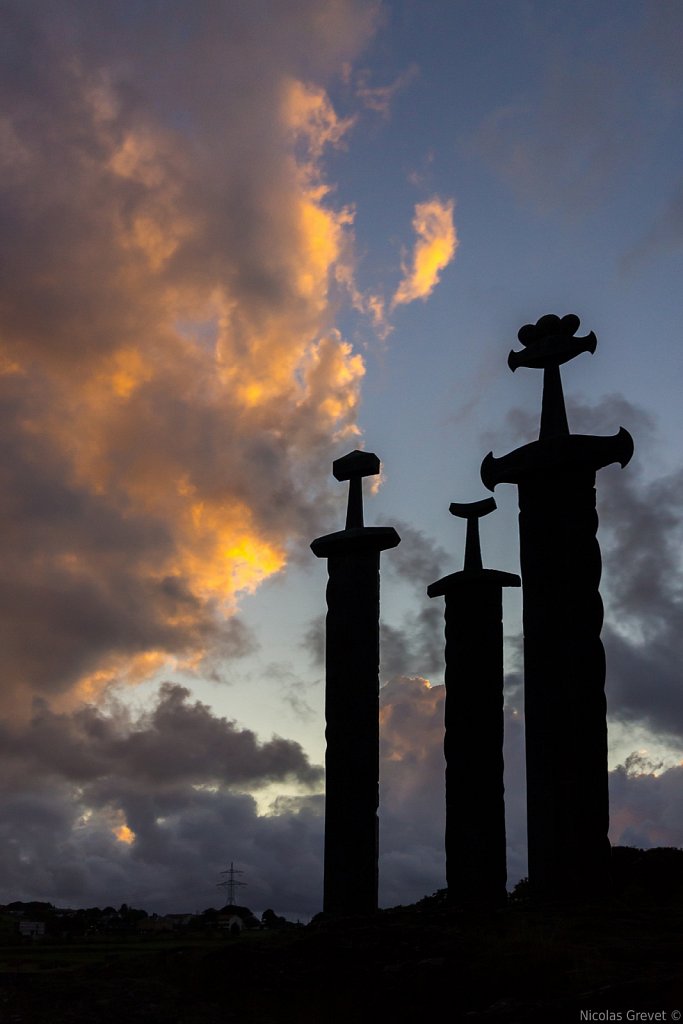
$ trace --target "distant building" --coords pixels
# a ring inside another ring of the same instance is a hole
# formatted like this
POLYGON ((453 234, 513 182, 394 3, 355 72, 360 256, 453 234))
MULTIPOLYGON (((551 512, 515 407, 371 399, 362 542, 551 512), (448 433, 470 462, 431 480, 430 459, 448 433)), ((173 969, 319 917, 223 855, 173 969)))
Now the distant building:
POLYGON ((174 930, 178 927, 173 921, 169 920, 165 917, 161 917, 157 915, 153 915, 138 922, 138 931, 142 933, 148 933, 169 932, 174 930))
POLYGON ((229 931, 232 934, 244 930, 245 924, 241 917, 236 914, 221 914, 218 919, 218 925, 221 930, 229 931))
POLYGON ((18 923, 19 929, 19 934, 33 938, 37 938, 44 937, 46 932, 45 922, 41 921, 20 920, 18 923))

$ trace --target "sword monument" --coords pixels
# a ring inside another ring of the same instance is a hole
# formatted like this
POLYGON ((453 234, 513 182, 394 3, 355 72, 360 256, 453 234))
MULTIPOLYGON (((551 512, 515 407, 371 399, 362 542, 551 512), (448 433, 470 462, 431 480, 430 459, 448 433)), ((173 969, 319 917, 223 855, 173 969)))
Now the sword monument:
POLYGON ((559 367, 580 353, 595 351, 597 341, 592 331, 585 337, 573 337, 581 321, 573 314, 560 318, 551 314, 521 328, 518 337, 525 351, 509 353, 508 364, 513 371, 520 366, 544 369, 540 438, 498 459, 489 453, 482 462, 481 478, 490 491, 503 481, 518 485, 521 572, 523 589, 524 663, 529 879, 533 892, 544 897, 597 897, 608 891, 610 862, 605 683, 605 657, 600 635, 604 612, 599 591, 601 557, 597 537, 595 471, 617 461, 624 468, 633 454, 633 439, 622 427, 615 436, 601 437, 569 434, 559 367))
POLYGON ((445 596, 446 690, 444 751, 446 762, 446 874, 449 900, 491 904, 504 903, 506 896, 506 847, 503 766, 503 654, 502 587, 520 587, 519 575, 483 568, 479 535, 479 519, 497 508, 493 497, 476 502, 450 505, 450 513, 467 520, 464 568, 428 586, 428 597, 445 596))
POLYGON ((326 718, 326 783, 323 911, 327 913, 348 913, 351 904, 355 911, 370 912, 378 908, 379 707, 379 569, 380 551, 397 546, 401 539, 393 527, 366 527, 363 522, 362 477, 379 474, 380 462, 374 453, 355 451, 333 462, 333 474, 338 481, 349 480, 346 529, 314 540, 310 547, 317 557, 328 559, 325 714, 326 718))

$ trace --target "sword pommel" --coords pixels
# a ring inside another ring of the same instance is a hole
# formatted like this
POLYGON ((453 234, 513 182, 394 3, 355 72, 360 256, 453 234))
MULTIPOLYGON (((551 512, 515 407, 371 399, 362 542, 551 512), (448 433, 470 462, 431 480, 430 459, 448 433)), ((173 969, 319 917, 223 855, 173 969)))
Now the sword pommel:
POLYGON ((479 501, 467 503, 451 503, 448 510, 455 516, 466 519, 467 525, 464 565, 464 571, 481 570, 483 566, 481 552, 479 532, 479 519, 497 508, 494 498, 486 498, 479 501))
POLYGON ((380 474, 380 461, 376 454, 360 450, 356 450, 334 461, 332 465, 333 476, 340 481, 380 474))
POLYGON ((455 516, 469 520, 472 519, 478 519, 488 514, 496 509, 496 503, 494 498, 486 498, 479 501, 466 503, 451 503, 449 507, 450 513, 455 516))
POLYGON ((333 476, 339 481, 349 480, 349 487, 346 524, 346 529, 363 527, 364 523, 363 515, 362 478, 366 476, 378 475, 380 471, 380 461, 376 454, 360 450, 356 450, 334 461, 332 467, 333 476))
POLYGON ((543 369, 560 366, 584 351, 594 354, 597 346, 597 339, 592 330, 586 337, 573 337, 580 324, 580 318, 572 313, 561 318, 553 314, 542 316, 535 324, 526 324, 518 331, 518 338, 524 347, 523 351, 510 351, 508 358, 508 365, 513 372, 520 366, 543 369))

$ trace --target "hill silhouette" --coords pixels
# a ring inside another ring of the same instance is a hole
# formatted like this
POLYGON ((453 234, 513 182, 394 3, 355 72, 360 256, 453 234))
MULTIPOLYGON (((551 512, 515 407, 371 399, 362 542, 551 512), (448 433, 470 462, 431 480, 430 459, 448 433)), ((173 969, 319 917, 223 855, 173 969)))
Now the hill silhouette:
POLYGON ((189 933, 142 942, 32 943, 0 949, 0 1019, 21 1022, 48 1020, 53 1024, 113 1024, 123 1019, 132 1024, 244 1024, 340 1024, 344 1022, 408 1024, 437 1013, 446 1004, 449 1021, 550 1022, 579 1021, 581 1010, 624 1012, 628 1009, 651 1013, 683 1007, 683 850, 660 849, 644 851, 618 847, 614 852, 615 882, 612 898, 601 902, 533 904, 520 885, 503 909, 457 908, 440 892, 409 907, 397 907, 374 914, 319 918, 302 929, 276 929, 209 938, 189 933))

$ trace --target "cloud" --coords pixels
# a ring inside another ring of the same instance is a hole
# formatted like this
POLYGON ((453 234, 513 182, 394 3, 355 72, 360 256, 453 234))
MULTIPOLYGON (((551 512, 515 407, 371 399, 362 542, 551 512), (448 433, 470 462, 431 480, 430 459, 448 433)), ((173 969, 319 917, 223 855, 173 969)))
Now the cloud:
POLYGON ((261 785, 290 776, 307 785, 319 784, 322 777, 321 769, 310 766, 300 746, 295 742, 277 738, 261 744, 250 730, 237 728, 234 722, 214 715, 209 707, 198 701, 189 703, 190 690, 177 684, 165 683, 160 687, 154 708, 136 718, 125 705, 114 701, 108 714, 92 705, 86 705, 71 713, 56 713, 39 701, 30 721, 21 727, 2 727, 2 744, 6 760, 6 773, 18 778, 59 776, 80 786, 96 784, 114 777, 134 783, 142 791, 149 787, 187 782, 194 784, 261 785))
MULTIPOLYGON (((46 899, 61 905, 139 904, 153 911, 194 910, 221 903, 217 887, 220 873, 232 859, 244 872, 244 902, 257 911, 272 906, 291 917, 306 917, 320 910, 322 898, 323 796, 304 793, 319 783, 320 771, 309 763, 296 743, 274 739, 264 742, 192 700, 181 686, 162 686, 152 707, 136 716, 120 705, 56 715, 39 705, 31 722, 22 728, 3 726, 2 745, 10 754, 0 787, 0 899, 46 899), (288 777, 304 792, 275 799, 268 814, 260 813, 246 786, 267 786, 270 779, 288 777)), ((413 901, 445 885, 443 720, 445 689, 418 676, 398 676, 381 689, 380 864, 380 903, 385 906, 413 901)), ((681 767, 660 773, 636 754, 610 775, 612 842, 642 846, 683 844, 680 808, 681 767)), ((514 699, 505 708, 505 779, 509 885, 526 875, 526 839, 523 723, 514 699)))
POLYGON ((243 654, 254 642, 234 617, 240 597, 285 566, 300 537, 310 537, 325 503, 330 444, 354 436, 364 362, 333 325, 345 280, 353 279, 352 211, 337 206, 325 175, 324 156, 348 136, 353 118, 337 116, 323 85, 362 50, 375 29, 379 8, 372 2, 304 0, 295 7, 214 5, 199 16, 174 0, 159 13, 136 5, 70 1, 55 15, 45 8, 7 3, 12 57, 0 71, 4 99, 0 217, 9 258, 0 281, 0 402, 3 411, 2 608, 6 613, 4 710, 26 714, 34 693, 72 703, 94 697, 114 680, 144 678, 170 658, 191 667, 204 658, 243 654))
POLYGON ((683 539, 683 474, 679 471, 649 480, 643 479, 636 465, 629 475, 612 473, 600 501, 600 510, 606 533, 603 550, 608 596, 606 629, 603 637, 608 657, 609 701, 610 714, 623 721, 642 723, 661 735, 683 742, 683 707, 681 665, 683 654, 683 592, 680 584, 681 562, 680 552, 683 539))
POLYGON ((642 64, 643 37, 641 19, 606 18, 582 36, 582 50, 578 53, 557 12, 540 12, 527 27, 533 38, 532 46, 541 57, 540 72, 535 76, 533 90, 510 95, 487 113, 470 137, 468 145, 494 175, 508 185, 522 202, 532 205, 543 214, 562 210, 573 217, 584 216, 609 199, 623 177, 638 173, 644 142, 652 136, 652 125, 645 120, 642 98, 646 91, 656 105, 653 75, 633 76, 633 64, 642 64))
POLYGON ((317 789, 322 781, 322 768, 311 765, 298 743, 275 737, 265 742, 196 701, 192 702, 188 690, 175 684, 163 684, 152 708, 137 715, 115 702, 106 711, 88 705, 72 713, 56 714, 41 703, 25 726, 2 726, 4 769, 0 789, 3 898, 43 898, 68 904, 131 902, 131 891, 145 905, 169 910, 215 904, 219 898, 212 885, 227 858, 240 861, 254 890, 252 899, 267 904, 275 889, 281 906, 291 898, 290 910, 310 914, 319 908, 316 886, 319 873, 320 801, 315 796, 289 800, 285 813, 262 818, 247 790, 287 780, 305 791, 317 789), (293 883, 285 881, 285 871, 276 859, 285 852, 291 866, 293 883), (313 863, 317 869, 305 886, 302 881, 313 863))
MULTIPOLYGON (((396 676, 381 689, 380 872, 382 905, 410 902, 445 886, 445 765, 443 751, 445 686, 432 686, 422 677, 396 676)), ((517 708, 510 706, 505 709, 505 746, 506 828, 508 852, 508 879, 511 886, 526 874, 526 814, 523 724, 517 708)), ((474 777, 477 769, 476 763, 468 768, 474 777)), ((461 824, 464 835, 469 827, 464 819, 461 824)))
POLYGON ((396 676, 439 676, 443 673, 444 629, 444 610, 442 601, 427 599, 426 586, 451 571, 452 558, 431 538, 408 523, 399 521, 394 524, 401 537, 401 543, 386 562, 383 571, 395 587, 395 581, 410 587, 413 609, 398 624, 381 621, 380 671, 383 681, 396 676))
POLYGON ((417 299, 427 300, 440 280, 441 271, 452 261, 458 245, 458 241, 453 220, 453 200, 443 201, 436 196, 431 199, 416 205, 413 225, 417 238, 414 248, 411 265, 403 268, 404 276, 397 289, 392 301, 392 307, 409 303, 417 299))
MULTIPOLYGON (((430 601, 425 593, 427 585, 449 572, 451 557, 428 536, 408 523, 395 520, 395 526, 401 538, 401 543, 382 564, 381 573, 384 586, 406 585, 410 589, 411 603, 420 610, 408 613, 397 623, 391 623, 383 616, 380 621, 380 673, 383 683, 397 676, 426 676, 443 672, 444 626, 443 601, 430 601)), ((301 646, 308 654, 313 664, 319 668, 324 665, 325 643, 325 617, 321 614, 310 621, 301 640, 301 646)))
POLYGON ((394 97, 411 83, 419 73, 418 65, 412 64, 390 84, 383 86, 370 86, 371 72, 365 69, 358 72, 356 83, 356 95, 366 108, 380 114, 383 118, 388 118, 394 97))
POLYGON ((433 687, 422 677, 396 676, 380 690, 381 751, 380 756, 380 901, 385 906, 409 902, 445 886, 445 864, 443 850, 445 807, 443 748, 443 686, 433 687))
MULTIPOLYGON (((679 469, 657 475, 657 441, 654 421, 648 413, 616 393, 591 404, 576 399, 567 401, 570 429, 576 433, 613 434, 623 424, 635 438, 634 460, 623 470, 617 466, 605 467, 597 476, 599 532, 603 566, 601 589, 606 613, 602 637, 606 649, 608 710, 611 720, 645 728, 678 745, 683 739, 683 706, 680 665, 683 658, 683 593, 680 583, 683 532, 683 475, 679 469)), ((493 440, 496 454, 504 443, 509 450, 511 437, 523 444, 537 435, 538 420, 523 410, 513 410, 507 417, 505 442, 499 437, 493 440)))
POLYGON ((610 774, 610 835, 612 844, 648 848, 656 846, 683 847, 683 817, 681 813, 681 793, 683 789, 683 768, 675 765, 658 775, 635 756, 610 774))

